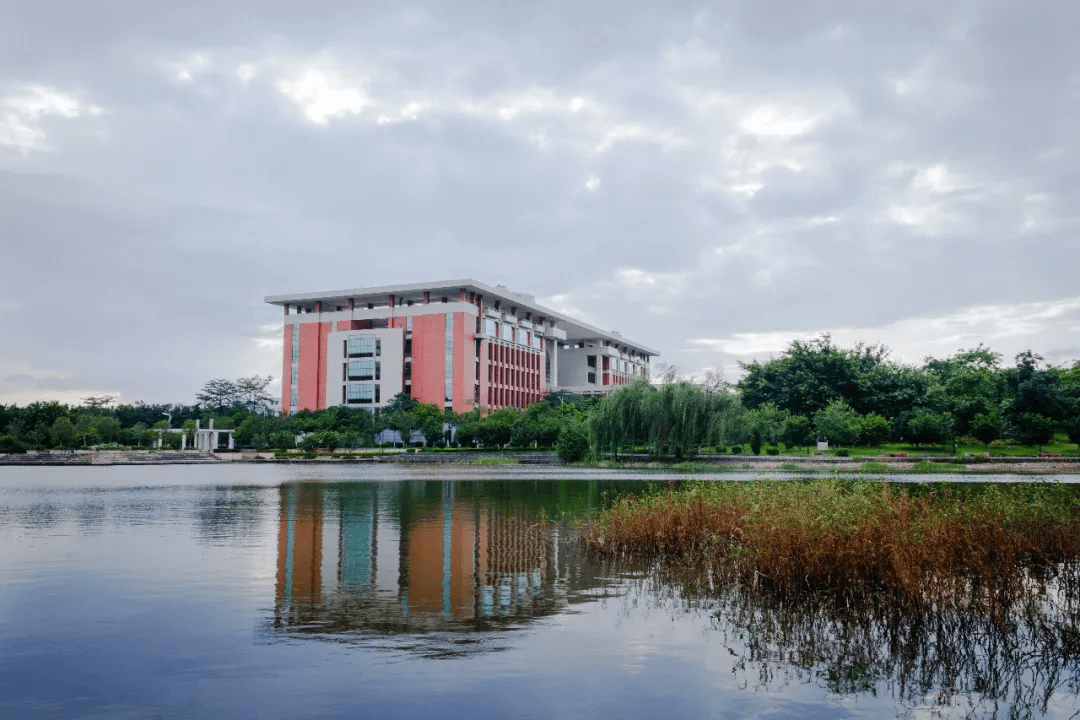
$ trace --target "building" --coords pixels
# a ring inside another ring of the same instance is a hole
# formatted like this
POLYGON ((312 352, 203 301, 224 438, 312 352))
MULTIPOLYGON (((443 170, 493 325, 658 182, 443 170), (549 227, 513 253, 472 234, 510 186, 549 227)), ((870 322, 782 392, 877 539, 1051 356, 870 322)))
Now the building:
POLYGON ((403 391, 420 401, 463 413, 477 406, 492 408, 527 406, 554 390, 601 396, 614 386, 649 376, 649 359, 659 353, 613 332, 605 332, 537 304, 532 296, 466 279, 424 284, 415 284, 266 297, 266 302, 284 308, 284 360, 281 405, 286 412, 340 405, 377 409, 403 391))

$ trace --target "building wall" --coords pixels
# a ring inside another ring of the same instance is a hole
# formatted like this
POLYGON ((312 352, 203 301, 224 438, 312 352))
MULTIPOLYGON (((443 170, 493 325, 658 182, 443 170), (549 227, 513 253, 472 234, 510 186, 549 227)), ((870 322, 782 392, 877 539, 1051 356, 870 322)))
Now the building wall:
POLYGON ((297 410, 314 410, 326 407, 325 377, 326 369, 326 343, 330 328, 330 323, 320 322, 311 322, 300 325, 300 347, 297 410))
POLYGON ((440 408, 444 408, 445 384, 445 332, 447 315, 418 315, 413 317, 412 346, 412 396, 420 402, 434 404, 440 408))
POLYGON ((475 347, 474 318, 465 313, 456 313, 452 315, 453 333, 453 411, 457 413, 466 412, 474 407, 476 364, 475 347))
POLYGON ((338 331, 329 334, 327 343, 324 396, 330 406, 346 404, 355 407, 379 408, 385 405, 404 388, 403 373, 404 330, 397 328, 382 328, 338 331), (370 404, 352 404, 343 402, 343 391, 348 382, 343 375, 344 367, 349 360, 346 350, 349 336, 371 336, 380 340, 381 354, 375 359, 380 363, 381 376, 378 382, 380 390, 379 402, 370 404))
POLYGON ((283 328, 284 344, 282 379, 282 384, 281 407, 284 412, 289 412, 292 386, 291 377, 292 366, 293 324, 286 323, 283 328))

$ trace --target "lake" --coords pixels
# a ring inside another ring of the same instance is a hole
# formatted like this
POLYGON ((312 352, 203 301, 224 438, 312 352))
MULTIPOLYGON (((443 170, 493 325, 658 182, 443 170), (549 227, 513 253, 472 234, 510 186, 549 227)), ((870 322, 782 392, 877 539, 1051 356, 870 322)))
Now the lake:
POLYGON ((506 466, 234 466, 0 467, 0 718, 382 718, 931 717, 1072 717, 1080 708, 1080 634, 1027 632, 971 617, 940 618, 918 628, 875 617, 758 606, 649 568, 604 566, 584 554, 564 518, 588 512, 609 495, 681 478, 664 473, 506 466))

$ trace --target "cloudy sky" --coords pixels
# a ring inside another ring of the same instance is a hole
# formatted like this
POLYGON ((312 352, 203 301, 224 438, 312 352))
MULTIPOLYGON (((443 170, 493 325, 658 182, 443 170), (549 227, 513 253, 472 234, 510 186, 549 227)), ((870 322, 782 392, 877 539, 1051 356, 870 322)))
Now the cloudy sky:
POLYGON ((656 348, 685 375, 722 365, 734 380, 739 360, 765 357, 826 330, 841 344, 884 342, 899 360, 916 363, 984 343, 1007 358, 1029 346, 1056 364, 1080 359, 1080 147, 1080 2, 987 0, 640 2, 355 2, 78 0, 11 0, 0 9, 0 402, 69 401, 108 392, 128 401, 189 402, 208 378, 281 373, 279 310, 262 302, 266 295, 465 277, 534 294, 543 303, 656 348))

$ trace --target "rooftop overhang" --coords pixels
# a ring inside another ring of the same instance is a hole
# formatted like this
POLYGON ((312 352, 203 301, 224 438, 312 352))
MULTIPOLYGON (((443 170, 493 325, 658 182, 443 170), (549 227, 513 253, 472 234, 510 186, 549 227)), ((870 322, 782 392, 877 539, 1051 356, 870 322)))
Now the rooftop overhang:
POLYGON ((615 332, 605 331, 536 303, 534 296, 511 291, 503 286, 490 286, 471 279, 461 279, 435 282, 358 288, 321 292, 265 296, 265 303, 281 306, 310 306, 320 301, 325 309, 347 305, 349 300, 353 300, 358 309, 369 303, 384 304, 390 295, 416 301, 422 298, 425 292, 429 293, 431 302, 438 302, 442 296, 457 302, 460 291, 472 292, 483 296, 485 305, 489 307, 496 301, 500 302, 501 309, 517 308, 517 317, 523 317, 525 313, 531 313, 534 319, 542 317, 555 322, 556 326, 565 332, 567 343, 578 340, 603 339, 621 345, 647 356, 659 356, 658 351, 628 339, 615 332))

